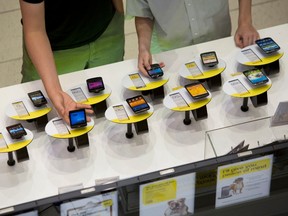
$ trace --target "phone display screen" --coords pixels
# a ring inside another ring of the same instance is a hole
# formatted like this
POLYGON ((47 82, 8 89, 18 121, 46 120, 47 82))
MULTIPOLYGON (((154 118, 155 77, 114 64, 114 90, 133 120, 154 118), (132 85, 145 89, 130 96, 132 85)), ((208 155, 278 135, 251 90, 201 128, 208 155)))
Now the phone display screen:
POLYGON ((268 37, 267 38, 263 38, 263 39, 256 40, 256 44, 267 54, 274 52, 280 49, 280 47, 272 38, 268 37))
POLYGON ((135 114, 136 113, 137 113, 145 111, 150 109, 149 105, 148 104, 142 95, 141 95, 131 98, 126 99, 127 102, 135 114))
POLYGON ((214 52, 209 52, 200 54, 203 65, 211 67, 216 65, 218 64, 218 60, 217 57, 216 52, 212 51, 214 52))
POLYGON ((243 72, 243 73, 247 78, 250 82, 251 84, 255 85, 264 84, 262 83, 267 83, 269 81, 266 75, 259 69, 255 69, 257 68, 249 70, 243 72))
POLYGON ((163 71, 160 66, 159 64, 153 64, 152 66, 151 64, 151 69, 146 71, 148 72, 148 75, 152 78, 157 78, 163 76, 163 71))
POLYGON ((69 116, 70 124, 71 128, 77 128, 86 126, 87 124, 85 109, 82 109, 78 110, 74 110, 69 112, 69 116))
POLYGON ((87 85, 89 92, 93 92, 97 93, 105 89, 103 81, 101 77, 95 77, 97 78, 93 78, 86 80, 87 84, 87 85))
POLYGON ((36 91, 28 93, 28 95, 34 106, 39 107, 44 105, 47 104, 47 100, 46 99, 40 90, 39 90, 37 91, 36 91))
POLYGON ((6 128, 10 135, 12 139, 18 139, 25 135, 27 135, 27 133, 22 125, 22 124, 19 123, 19 124, 12 125, 7 127, 6 128))
POLYGON ((200 83, 195 83, 197 84, 190 84, 185 86, 185 87, 189 93, 192 97, 192 98, 196 99, 203 98, 209 95, 209 94, 205 87, 200 83))

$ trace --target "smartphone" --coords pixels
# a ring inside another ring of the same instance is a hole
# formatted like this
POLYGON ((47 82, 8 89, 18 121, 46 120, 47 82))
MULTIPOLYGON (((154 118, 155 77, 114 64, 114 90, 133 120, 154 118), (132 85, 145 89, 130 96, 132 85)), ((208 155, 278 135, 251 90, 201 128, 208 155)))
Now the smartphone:
POLYGON ((266 83, 269 81, 268 77, 259 69, 257 68, 253 68, 255 69, 251 69, 244 71, 243 72, 243 73, 252 85, 258 85, 266 83))
POLYGON ((150 108, 149 104, 148 104, 142 95, 140 95, 130 98, 126 99, 126 101, 130 107, 133 111, 135 113, 141 113, 141 112, 149 110, 150 108))
POLYGON ((164 74, 162 69, 159 64, 153 64, 149 66, 152 67, 148 70, 147 71, 148 75, 152 78, 155 79, 159 77, 163 76, 163 74, 164 74))
POLYGON ((27 133, 25 129, 24 128, 21 123, 17 123, 19 124, 10 125, 12 126, 7 126, 6 128, 12 139, 19 139, 26 135, 27 135, 27 133))
POLYGON ((210 94, 209 93, 205 87, 202 83, 193 83, 191 84, 185 85, 186 90, 187 90, 193 99, 198 99, 206 97, 210 94))
POLYGON ((277 51, 281 48, 280 47, 272 38, 268 37, 265 38, 256 40, 255 42, 260 48, 264 53, 269 54, 277 51))
POLYGON ((86 117, 85 109, 80 109, 78 110, 73 110, 69 112, 70 127, 73 128, 78 128, 82 127, 87 126, 87 122, 86 117))
POLYGON ((87 79, 86 81, 88 89, 89 92, 98 93, 104 90, 105 88, 102 77, 95 77, 93 78, 87 79))
POLYGON ((41 91, 42 90, 38 90, 36 91, 35 91, 28 93, 28 95, 30 99, 35 107, 40 107, 48 103, 47 102, 47 101, 45 97, 41 91))
POLYGON ((211 51, 209 52, 201 53, 200 55, 202 63, 205 66, 212 67, 217 65, 219 63, 218 60, 217 56, 215 51, 211 51))

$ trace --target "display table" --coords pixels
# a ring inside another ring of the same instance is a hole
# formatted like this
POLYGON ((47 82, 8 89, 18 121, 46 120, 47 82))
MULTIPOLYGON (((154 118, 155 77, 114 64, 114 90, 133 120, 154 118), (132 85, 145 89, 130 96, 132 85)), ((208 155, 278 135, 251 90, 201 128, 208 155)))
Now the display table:
POLYGON ((27 133, 28 134, 19 139, 12 139, 7 131, 1 131, 4 141, 5 139, 6 147, 0 147, 0 153, 8 153, 8 159, 7 163, 9 166, 13 166, 15 165, 15 161, 13 157, 13 152, 15 152, 17 161, 20 162, 24 161, 29 159, 29 155, 27 150, 27 146, 32 142, 33 138, 33 134, 30 130, 26 129, 25 130, 27 133))
POLYGON ((153 113, 153 108, 149 103, 150 108, 149 110, 142 113, 136 114, 134 114, 131 110, 131 109, 126 102, 122 102, 124 103, 114 105, 109 107, 106 111, 105 113, 105 117, 109 120, 115 123, 122 124, 127 124, 127 128, 126 137, 128 138, 132 138, 133 136, 132 128, 132 124, 134 124, 135 128, 137 134, 145 132, 148 132, 148 125, 147 120, 153 113), (119 117, 117 117, 117 113, 114 109, 114 107, 120 106, 119 105, 124 107, 124 111, 127 115, 127 118, 123 119, 119 119, 119 117))
POLYGON ((76 101, 84 104, 91 105, 93 109, 95 114, 99 116, 99 114, 104 113, 107 108, 107 104, 106 102, 107 98, 111 95, 111 88, 107 85, 105 85, 105 89, 102 91, 98 93, 93 93, 88 91, 87 86, 86 84, 81 84, 76 86, 75 86, 68 90, 67 93, 76 101))
POLYGON ((13 119, 18 120, 25 120, 29 122, 35 121, 36 127, 43 127, 47 124, 48 120, 47 115, 52 109, 49 104, 39 107, 35 107, 32 103, 28 98, 21 98, 20 100, 14 101, 7 106, 6 111, 6 115, 13 119), (16 109, 17 105, 18 102, 23 102, 20 106, 22 105, 25 110, 26 108, 27 114, 21 115, 22 114, 19 115, 15 109, 16 109))
POLYGON ((281 49, 274 53, 268 54, 263 53, 259 47, 255 44, 244 48, 238 53, 237 57, 236 57, 238 62, 244 65, 257 67, 262 68, 263 68, 266 74, 268 75, 278 73, 280 68, 279 61, 279 60, 284 54, 283 50, 281 49))
POLYGON ((133 91, 141 91, 143 95, 145 95, 150 94, 152 99, 163 98, 164 98, 164 86, 169 80, 169 76, 164 72, 163 76, 156 79, 154 79, 147 77, 143 75, 139 72, 134 72, 133 73, 129 73, 129 74, 124 76, 122 80, 122 85, 126 88, 133 91))
POLYGON ((207 67, 202 65, 200 57, 190 61, 181 66, 179 73, 181 77, 194 81, 206 81, 210 89, 218 87, 222 86, 221 73, 225 70, 226 66, 225 62, 221 59, 217 60, 219 61, 218 65, 217 65, 213 67, 207 67))
POLYGON ((223 89, 225 93, 233 97, 239 98, 243 98, 243 106, 242 104, 241 109, 244 113, 245 112, 249 110, 248 103, 248 98, 250 98, 252 103, 255 107, 266 105, 268 101, 267 92, 271 87, 272 85, 271 81, 268 77, 269 81, 267 83, 257 86, 252 86, 247 79, 242 73, 241 75, 233 77, 233 79, 231 79, 225 82, 223 86, 223 89), (233 84, 236 79, 237 81, 237 87, 235 87, 235 83, 233 86, 232 82, 233 84), (239 87, 240 84, 240 89, 239 87), (244 88, 241 87, 243 86, 244 88))
MULTIPOLYGON (((279 73, 270 78, 273 83, 269 91, 269 103, 265 106, 249 110, 248 114, 240 111, 238 105, 242 102, 224 92, 220 89, 212 92, 213 99, 209 103, 209 117, 200 121, 196 121, 189 125, 182 124, 183 116, 176 112, 172 112, 164 106, 161 100, 146 100, 153 106, 154 112, 149 118, 149 133, 127 139, 121 132, 121 125, 103 118, 92 117, 95 123, 94 127, 89 133, 89 148, 82 148, 72 153, 66 151, 67 139, 56 139, 47 135, 45 131, 38 132, 35 127, 25 122, 24 128, 29 128, 35 136, 29 148, 29 160, 11 168, 6 165, 7 158, 6 154, 0 154, 0 171, 1 175, 0 182, 0 210, 12 207, 17 210, 22 206, 35 206, 49 203, 49 197, 59 195, 59 188, 73 185, 82 184, 85 189, 95 185, 95 180, 117 176, 121 180, 195 162, 199 162, 216 156, 212 146, 205 143, 205 132, 216 129, 235 125, 273 115, 279 102, 288 100, 288 96, 285 90, 285 86, 288 81, 288 73, 279 73)), ((226 64, 226 69, 221 75, 223 81, 231 79, 228 68, 235 67, 239 64, 236 60, 236 55, 240 49, 235 46, 233 37, 229 37, 218 40, 161 53, 155 55, 156 62, 165 62, 165 74, 169 75, 169 81, 165 81, 165 91, 172 92, 174 88, 180 85, 179 74, 180 68, 191 59, 195 59, 199 54, 213 48, 226 64)), ((112 92, 108 99, 110 104, 120 104, 134 92, 124 87, 121 81, 126 75, 137 71, 137 58, 116 63, 59 76, 62 88, 67 92, 72 88, 81 84, 79 80, 83 81, 90 77, 101 76, 112 92)), ((1 88, 0 125, 2 129, 16 121, 5 114, 6 107, 17 99, 27 97, 27 92, 43 88, 42 82, 38 80, 32 82, 1 88)), ((287 44, 288 24, 260 30, 261 37, 271 36, 278 42, 284 52, 288 51, 287 44)), ((284 55, 280 60, 281 70, 288 67, 288 55, 284 55)), ((50 112, 51 119, 57 117, 56 113, 50 112)), ((223 155, 231 147, 223 149, 223 155)), ((244 132, 238 130, 239 136, 244 132)), ((233 146, 236 142, 232 142, 229 146, 233 146)))
POLYGON ((91 121, 87 123, 87 126, 73 129, 69 127, 71 126, 66 125, 62 120, 57 117, 49 121, 45 128, 46 133, 50 136, 59 139, 68 139, 69 144, 67 148, 68 152, 73 152, 75 151, 75 147, 73 143, 73 138, 75 141, 76 145, 78 148, 85 147, 89 146, 88 132, 92 130, 94 126, 94 122, 92 118, 91 121))
POLYGON ((190 113, 191 110, 196 121, 202 119, 204 119, 208 117, 206 105, 211 101, 212 97, 210 91, 208 96, 202 99, 194 100, 191 97, 185 88, 181 87, 178 89, 169 94, 165 97, 163 102, 166 107, 171 110, 181 112, 185 112, 185 118, 183 121, 184 124, 187 125, 191 124, 190 113), (181 104, 178 105, 177 102, 178 99, 172 99, 174 98, 170 96, 176 94, 178 93, 183 97, 184 101, 183 100, 183 105, 181 104))

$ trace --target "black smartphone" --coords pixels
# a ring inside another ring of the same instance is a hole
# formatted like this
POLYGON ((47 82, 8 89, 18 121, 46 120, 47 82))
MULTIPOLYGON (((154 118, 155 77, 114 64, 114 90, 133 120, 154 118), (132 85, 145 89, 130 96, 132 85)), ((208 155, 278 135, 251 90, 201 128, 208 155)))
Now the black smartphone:
POLYGON ((30 99, 35 107, 40 107, 48 103, 47 102, 47 101, 45 97, 41 91, 42 90, 38 90, 36 91, 35 91, 28 93, 28 95, 30 99))
POLYGON ((193 99, 198 99, 206 97, 210 94, 209 93, 205 87, 202 83, 193 83, 191 84, 185 85, 185 87, 186 89, 193 99))
POLYGON ((264 53, 269 54, 277 51, 281 48, 280 47, 272 38, 268 37, 260 39, 259 39, 254 42, 261 48, 261 49, 264 53))
POLYGON ((98 93, 104 90, 105 88, 104 83, 102 77, 96 77, 88 79, 86 81, 88 89, 89 92, 98 93))
POLYGON ((268 78, 260 69, 256 68, 252 68, 254 69, 248 69, 250 70, 243 71, 243 73, 252 85, 258 85, 266 83, 270 80, 268 78))
POLYGON ((159 77, 163 76, 163 74, 164 74, 162 69, 159 64, 153 64, 149 66, 152 67, 148 70, 147 71, 148 75, 152 78, 155 79, 159 77))
POLYGON ((87 121, 86 116, 85 109, 80 109, 78 110, 73 110, 69 112, 70 127, 73 128, 78 128, 82 127, 87 126, 87 121))
POLYGON ((141 95, 137 95, 137 96, 130 98, 126 99, 126 101, 130 107, 133 111, 135 113, 141 113, 141 112, 149 110, 150 108, 149 104, 146 102, 145 98, 141 95))
POLYGON ((26 135, 27 135, 27 133, 25 129, 24 128, 21 123, 19 123, 9 126, 6 127, 6 128, 12 139, 19 139, 26 135))
POLYGON ((218 60, 217 56, 215 51, 211 51, 209 52, 201 53, 200 55, 202 63, 204 66, 213 67, 217 65, 219 63, 218 60))

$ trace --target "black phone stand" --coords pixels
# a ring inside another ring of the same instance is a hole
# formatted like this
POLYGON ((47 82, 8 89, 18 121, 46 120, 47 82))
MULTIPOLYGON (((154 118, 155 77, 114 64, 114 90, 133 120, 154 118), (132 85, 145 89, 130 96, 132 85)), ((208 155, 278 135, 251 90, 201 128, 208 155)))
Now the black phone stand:
MULTIPOLYGON (((135 128, 135 130, 138 136, 138 134, 140 134, 145 133, 149 131, 147 119, 143 120, 139 122, 133 123, 135 128)), ((131 139, 134 135, 132 131, 132 123, 128 123, 127 126, 126 138, 131 139)))
POLYGON ((150 90, 142 91, 142 93, 145 97, 146 96, 150 94, 152 100, 157 99, 163 99, 165 95, 164 94, 164 86, 160 86, 160 87, 150 90))
POLYGON ((97 116, 95 117, 103 117, 105 112, 107 108, 107 105, 106 100, 104 100, 96 104, 91 105, 95 115, 97 116))
POLYGON ((67 150, 70 152, 74 152, 76 148, 75 148, 74 144, 74 140, 77 147, 78 148, 88 147, 89 146, 89 142, 88 133, 86 133, 77 137, 71 138, 69 138, 68 143, 69 143, 67 147, 67 150))
POLYGON ((262 69, 263 69, 263 70, 267 76, 279 73, 280 71, 280 65, 279 60, 277 60, 271 63, 259 66, 257 66, 257 68, 262 69))
MULTIPOLYGON (((250 99, 254 107, 257 107, 265 105, 268 103, 268 99, 267 92, 265 92, 256 96, 250 97, 250 99)), ((243 98, 243 105, 241 107, 241 111, 246 112, 249 110, 248 103, 248 97, 244 97, 246 98, 243 98)))
MULTIPOLYGON (((191 111, 194 117, 194 118, 196 121, 208 118, 207 108, 206 105, 204 106, 199 108, 191 111)), ((190 111, 185 111, 185 120, 184 118, 183 122, 185 125, 190 125, 191 123, 190 115, 190 111)))
MULTIPOLYGON (((29 160, 29 156, 28 152, 27 147, 24 147, 15 151, 16 157, 18 163, 28 160, 29 160)), ((13 157, 13 152, 8 152, 8 159, 7 163, 9 166, 13 166, 15 165, 15 161, 13 157)))

